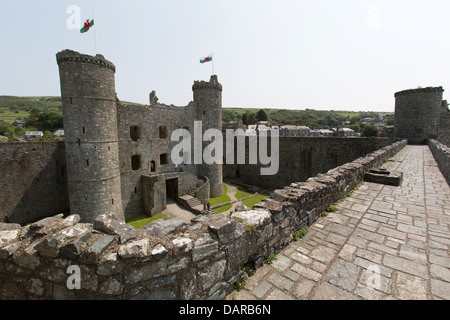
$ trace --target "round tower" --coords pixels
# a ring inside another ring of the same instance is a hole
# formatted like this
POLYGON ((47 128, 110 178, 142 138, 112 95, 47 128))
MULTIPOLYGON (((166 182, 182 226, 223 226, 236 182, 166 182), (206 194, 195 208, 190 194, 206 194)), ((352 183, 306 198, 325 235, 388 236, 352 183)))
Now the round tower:
POLYGON ((394 138, 407 138, 409 143, 425 143, 427 139, 437 138, 438 133, 440 114, 444 89, 441 87, 429 87, 423 88, 406 90, 395 93, 395 111, 394 138))
POLYGON ((99 214, 113 215, 120 219, 124 219, 121 196, 121 185, 120 180, 115 81, 115 66, 101 55, 91 56, 68 50, 64 50, 56 55, 60 74, 61 93, 65 134, 65 146, 70 207, 71 213, 80 215, 83 221, 92 223, 99 214))
MULTIPOLYGON (((202 135, 207 129, 214 128, 222 132, 222 85, 218 82, 217 75, 211 75, 210 81, 194 81, 193 89, 194 115, 195 121, 202 121, 202 135)), ((222 195, 224 191, 222 177, 222 164, 211 164, 209 165, 204 163, 198 166, 198 173, 199 177, 206 176, 210 179, 210 197, 217 197, 222 195)), ((203 143, 203 148, 209 143, 203 143)))

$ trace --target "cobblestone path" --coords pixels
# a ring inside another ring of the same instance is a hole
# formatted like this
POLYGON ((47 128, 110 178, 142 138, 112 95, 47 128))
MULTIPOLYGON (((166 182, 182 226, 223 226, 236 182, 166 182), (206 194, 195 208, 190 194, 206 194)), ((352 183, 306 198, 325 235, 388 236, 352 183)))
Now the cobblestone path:
POLYGON ((245 289, 231 293, 227 299, 259 299, 263 300, 282 299, 418 299, 450 299, 450 188, 440 172, 428 146, 416 146, 408 145, 403 149, 385 165, 389 169, 396 169, 403 172, 404 180, 400 187, 377 184, 367 182, 342 202, 335 204, 340 209, 321 218, 312 225, 304 238, 292 243, 279 253, 273 263, 264 265, 248 280, 245 289))

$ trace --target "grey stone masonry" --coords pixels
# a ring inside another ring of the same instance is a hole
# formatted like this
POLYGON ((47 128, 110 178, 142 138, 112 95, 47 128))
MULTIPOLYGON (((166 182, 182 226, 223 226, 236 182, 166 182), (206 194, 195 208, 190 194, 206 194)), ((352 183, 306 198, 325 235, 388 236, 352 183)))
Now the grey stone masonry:
MULTIPOLYGON (((156 220, 137 230, 111 215, 100 215, 91 223, 83 223, 79 215, 70 215, 64 218, 62 214, 46 218, 26 226, 15 224, 0 226, 0 299, 224 299, 245 276, 241 269, 243 265, 251 264, 257 268, 269 257, 286 247, 293 239, 293 235, 300 229, 316 221, 322 211, 343 196, 359 182, 370 168, 380 165, 406 145, 405 139, 339 167, 334 168, 324 175, 284 188, 246 213, 228 218, 220 214, 201 215, 187 220, 175 218, 166 221, 156 220), (79 271, 80 289, 74 289, 70 284, 74 268, 79 271)), ((343 226, 333 228, 333 234, 319 236, 330 244, 315 248, 309 255, 294 257, 300 261, 311 259, 317 268, 312 270, 298 262, 283 274, 268 277, 264 286, 260 288, 257 295, 263 297, 267 288, 279 282, 282 287, 268 294, 272 297, 289 297, 288 293, 280 290, 291 290, 294 281, 303 273, 311 280, 318 280, 321 276, 320 269, 333 262, 333 255, 353 231, 343 220, 343 226)), ((382 230, 384 234, 371 234, 366 230, 361 230, 362 241, 373 240, 373 246, 382 244, 386 237, 385 233, 392 233, 389 240, 393 243, 408 232, 421 236, 420 224, 425 222, 417 220, 417 224, 399 226, 395 231, 388 228, 382 230)), ((438 282, 445 274, 439 261, 432 272, 438 275, 438 282)), ((408 257, 422 254, 405 247, 401 254, 408 257)), ((386 264, 403 264, 396 261, 399 257, 394 256, 386 259, 386 264)), ((378 205, 383 215, 390 214, 393 209, 378 205)), ((348 274, 360 267, 348 266, 343 262, 348 274)), ((278 260, 283 267, 291 261, 287 258, 278 260)), ((359 259, 367 259, 371 254, 362 252, 359 259)), ((423 268, 417 267, 415 274, 422 274, 423 268)), ((356 203, 354 208, 365 208, 363 204, 356 203)), ((339 282, 334 273, 330 273, 329 277, 339 282)), ((354 275, 347 280, 354 281, 354 275)))
POLYGON ((286 299, 311 300, 332 299, 353 300, 366 299, 373 300, 394 299, 407 300, 450 299, 450 189, 434 160, 428 146, 416 146, 408 145, 382 166, 388 170, 402 171, 405 177, 400 187, 366 182, 353 192, 352 196, 335 205, 339 210, 322 217, 310 227, 305 237, 292 243, 276 255, 276 259, 270 265, 266 264, 249 278, 244 289, 240 291, 235 291, 227 298, 232 299, 286 299))

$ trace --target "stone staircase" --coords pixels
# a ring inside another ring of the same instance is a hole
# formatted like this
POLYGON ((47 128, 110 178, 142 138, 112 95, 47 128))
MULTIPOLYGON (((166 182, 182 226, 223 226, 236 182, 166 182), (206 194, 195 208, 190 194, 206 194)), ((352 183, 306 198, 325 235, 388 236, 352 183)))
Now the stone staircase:
POLYGON ((204 206, 200 201, 199 199, 195 197, 195 191, 191 190, 188 195, 178 196, 179 202, 181 204, 187 209, 196 214, 205 214, 214 213, 213 209, 208 210, 204 210, 204 206))

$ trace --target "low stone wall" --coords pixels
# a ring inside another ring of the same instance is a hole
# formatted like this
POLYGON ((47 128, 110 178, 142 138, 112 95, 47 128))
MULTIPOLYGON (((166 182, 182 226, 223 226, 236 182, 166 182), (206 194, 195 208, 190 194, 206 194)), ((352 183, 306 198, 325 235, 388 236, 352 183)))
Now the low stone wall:
POLYGON ((429 141, 428 139, 428 145, 440 169, 448 184, 450 185, 450 147, 447 146, 437 140, 430 139, 429 141))
POLYGON ((94 224, 80 223, 78 215, 74 215, 64 218, 60 215, 43 219, 30 225, 22 227, 16 224, 0 224, 0 299, 221 299, 234 289, 234 285, 241 280, 241 266, 247 262, 259 267, 269 255, 283 249, 292 239, 293 235, 299 228, 311 225, 325 208, 335 202, 358 183, 368 169, 380 165, 407 144, 405 140, 393 144, 364 157, 331 170, 325 174, 301 183, 297 183, 276 192, 272 198, 258 204, 254 211, 234 212, 230 220, 222 215, 198 216, 189 222, 181 219, 157 220, 137 230, 123 222, 99 216, 94 224))

